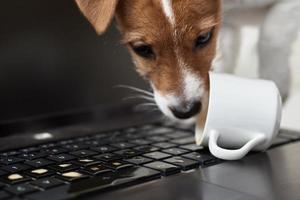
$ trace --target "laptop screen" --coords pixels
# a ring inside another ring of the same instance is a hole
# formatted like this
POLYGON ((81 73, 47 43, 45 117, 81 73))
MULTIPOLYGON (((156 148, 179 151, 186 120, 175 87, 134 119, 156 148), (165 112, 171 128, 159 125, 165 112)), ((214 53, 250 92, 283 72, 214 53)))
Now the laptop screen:
POLYGON ((92 27, 79 11, 74 1, 48 0, 28 0, 24 1, 12 0, 2 2, 0 9, 0 88, 1 92, 0 105, 0 123, 7 121, 60 111, 66 111, 78 108, 83 108, 101 104, 119 103, 123 97, 128 96, 128 90, 122 89, 113 89, 115 85, 123 84, 132 85, 143 88, 147 87, 145 82, 139 77, 135 71, 129 55, 125 48, 119 43, 119 34, 115 27, 111 26, 107 33, 102 36, 98 36, 92 27))

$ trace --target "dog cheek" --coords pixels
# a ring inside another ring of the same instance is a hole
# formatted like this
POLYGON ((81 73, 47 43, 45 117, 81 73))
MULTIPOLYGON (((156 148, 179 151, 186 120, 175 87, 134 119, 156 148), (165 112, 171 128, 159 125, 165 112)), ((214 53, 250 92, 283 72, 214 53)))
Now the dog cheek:
POLYGON ((150 76, 152 72, 151 64, 148 63, 138 58, 136 57, 138 56, 132 55, 133 64, 135 65, 135 69, 141 77, 142 76, 144 79, 149 80, 150 78, 150 76))

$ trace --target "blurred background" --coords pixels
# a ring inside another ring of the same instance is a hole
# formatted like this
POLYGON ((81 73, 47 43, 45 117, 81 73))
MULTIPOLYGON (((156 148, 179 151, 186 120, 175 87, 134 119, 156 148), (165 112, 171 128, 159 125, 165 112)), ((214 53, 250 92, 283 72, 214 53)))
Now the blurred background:
POLYGON ((103 36, 99 37, 94 30, 80 12, 73 0, 28 0, 24 1, 12 0, 2 2, 0 9, 0 89, 1 93, 0 102, 0 122, 4 122, 25 117, 73 109, 79 109, 94 106, 100 104, 112 104, 118 102, 124 97, 130 94, 128 90, 114 88, 115 85, 124 84, 147 87, 144 81, 136 74, 130 58, 126 50, 119 42, 119 35, 114 26, 103 36))
MULTIPOLYGON (((291 94, 289 98, 284 107, 282 118, 282 126, 288 128, 300 130, 299 116, 300 110, 300 32, 298 38, 294 43, 292 48, 293 52, 290 60, 292 75, 292 85, 291 94)), ((237 74, 248 77, 257 77, 258 62, 256 45, 258 38, 258 31, 257 27, 245 26, 242 31, 242 44, 241 51, 240 55, 238 59, 238 63, 236 71, 237 74)))
MULTIPOLYGON (((130 95, 129 91, 122 89, 116 89, 112 86, 120 84, 126 84, 144 88, 148 87, 142 79, 136 74, 128 53, 119 43, 119 35, 113 25, 104 36, 98 37, 93 29, 81 14, 72 0, 63 1, 59 0, 29 0, 23 1, 15 0, 1 2, 0 13, 0 89, 1 93, 0 102, 0 123, 21 118, 72 109, 89 107, 101 104, 112 104, 118 102, 124 97, 130 95)), ((291 60, 293 76, 292 94, 284 109, 283 120, 283 126, 300 130, 300 125, 298 115, 300 111, 300 61, 300 38, 294 44, 291 60)), ((242 48, 238 64, 237 74, 252 77, 256 77, 257 66, 256 45, 258 30, 254 27, 244 27, 243 36, 242 48)))

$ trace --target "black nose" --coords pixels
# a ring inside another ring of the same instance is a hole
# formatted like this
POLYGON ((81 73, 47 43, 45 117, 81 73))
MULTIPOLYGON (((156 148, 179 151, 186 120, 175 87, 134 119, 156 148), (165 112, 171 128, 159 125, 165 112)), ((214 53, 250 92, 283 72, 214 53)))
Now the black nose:
POLYGON ((170 107, 170 109, 174 115, 176 117, 180 119, 187 119, 192 117, 198 113, 200 112, 202 105, 200 101, 197 101, 193 102, 184 106, 170 107))

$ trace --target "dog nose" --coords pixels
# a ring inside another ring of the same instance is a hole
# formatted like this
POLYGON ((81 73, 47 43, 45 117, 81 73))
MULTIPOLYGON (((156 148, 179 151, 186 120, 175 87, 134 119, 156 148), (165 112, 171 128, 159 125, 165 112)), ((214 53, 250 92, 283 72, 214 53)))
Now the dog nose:
POLYGON ((180 119, 187 119, 192 117, 198 113, 199 113, 202 107, 202 105, 200 101, 196 101, 194 102, 193 102, 184 106, 170 107, 170 109, 174 115, 176 117, 180 119))

